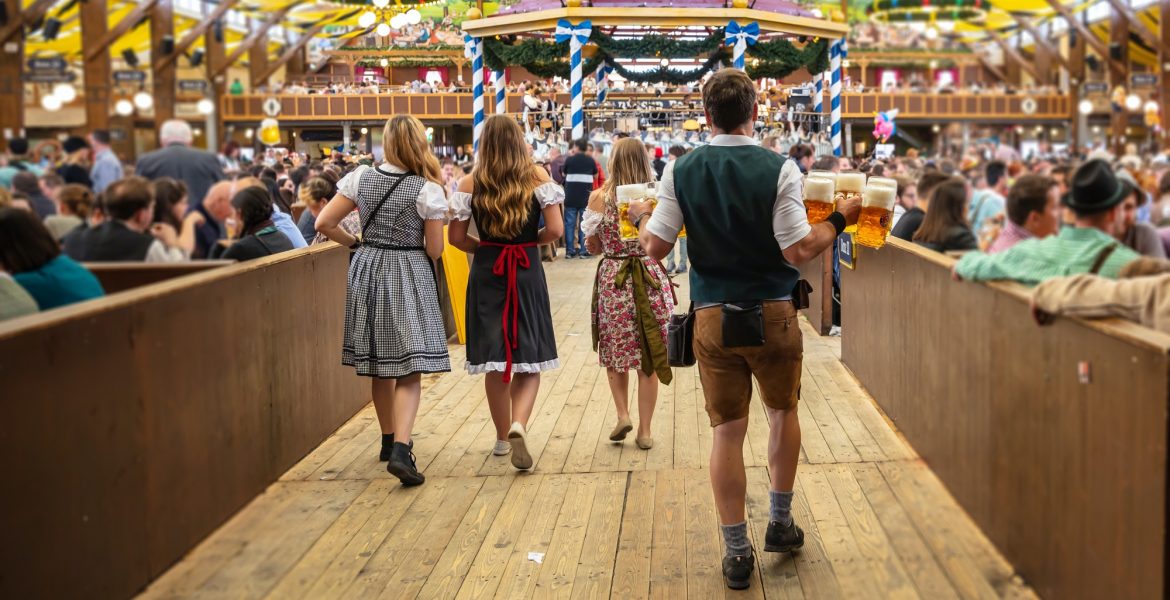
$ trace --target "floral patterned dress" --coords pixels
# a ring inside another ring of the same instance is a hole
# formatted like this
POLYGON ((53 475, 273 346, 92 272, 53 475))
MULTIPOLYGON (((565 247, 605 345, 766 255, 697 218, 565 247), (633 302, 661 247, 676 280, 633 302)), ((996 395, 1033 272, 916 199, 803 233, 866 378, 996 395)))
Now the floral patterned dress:
POLYGON ((648 374, 657 373, 662 383, 669 383, 671 371, 665 354, 667 327, 675 305, 672 284, 660 263, 647 256, 637 241, 623 242, 620 237, 616 204, 608 200, 596 231, 605 254, 599 264, 594 289, 594 307, 593 314, 594 346, 598 352, 600 365, 617 371, 640 370, 648 374))

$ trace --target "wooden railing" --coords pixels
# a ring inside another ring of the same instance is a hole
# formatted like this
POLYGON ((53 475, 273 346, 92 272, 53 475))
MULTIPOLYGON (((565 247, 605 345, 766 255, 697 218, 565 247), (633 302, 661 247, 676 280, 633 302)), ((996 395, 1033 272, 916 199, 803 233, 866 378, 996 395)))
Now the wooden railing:
MULTIPOLYGON (((227 122, 257 122, 266 117, 263 106, 266 99, 274 97, 281 103, 280 119, 290 122, 314 122, 327 121, 333 124, 345 120, 380 121, 397 114, 411 114, 422 119, 471 121, 473 114, 472 95, 466 92, 421 94, 395 93, 380 94, 334 95, 259 95, 225 96, 221 99, 221 112, 227 122)), ((1070 114, 1070 98, 1058 95, 997 95, 909 93, 892 94, 874 93, 846 93, 841 96, 844 119, 872 119, 874 112, 899 108, 898 119, 962 120, 992 122, 1051 121, 1067 120, 1070 114), (1035 110, 1027 112, 1025 98, 1035 101, 1035 110)), ((666 94, 661 96, 615 92, 610 97, 616 99, 658 100, 663 99, 682 100, 685 94, 666 94)), ((521 94, 508 94, 507 112, 521 113, 521 94)), ((494 101, 490 92, 485 99, 488 115, 494 111, 494 101)), ((563 105, 569 105, 569 96, 561 93, 556 100, 563 105)), ((700 94, 688 94, 692 100, 699 101, 700 94)))
POLYGON ((233 260, 198 260, 173 263, 107 262, 90 262, 83 265, 98 278, 106 294, 110 294, 140 287, 186 275, 233 264, 233 260))
POLYGON ((1163 598, 1166 592, 1167 408, 1170 392, 1170 337, 1128 322, 1061 318, 1049 327, 1038 327, 1030 315, 1027 290, 1015 284, 954 282, 949 275, 954 260, 893 238, 879 251, 858 246, 857 270, 842 269, 842 359, 950 491, 1030 585, 1044 598, 1163 598))
POLYGON ((0 323, 0 377, 4 390, 0 410, 5 432, 0 437, 0 494, 5 500, 0 516, 0 598, 125 598, 133 595, 269 485, 369 401, 369 384, 340 363, 349 252, 336 244, 326 244, 193 274, 98 299, 0 323))

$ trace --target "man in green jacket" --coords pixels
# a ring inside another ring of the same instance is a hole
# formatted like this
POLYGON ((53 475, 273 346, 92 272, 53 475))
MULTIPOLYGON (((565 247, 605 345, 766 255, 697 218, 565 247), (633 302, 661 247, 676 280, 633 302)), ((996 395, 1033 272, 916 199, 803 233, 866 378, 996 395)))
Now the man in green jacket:
POLYGON ((1076 226, 1063 228, 1058 235, 1022 241, 1005 251, 991 255, 975 252, 963 256, 953 269, 957 277, 975 281, 998 280, 1012 280, 1028 285, 1035 285, 1050 278, 1086 273, 1116 279, 1123 266, 1140 256, 1113 237, 1121 219, 1121 203, 1129 193, 1128 187, 1116 177, 1106 161, 1095 159, 1085 163, 1074 173, 1064 203, 1076 213, 1076 226))

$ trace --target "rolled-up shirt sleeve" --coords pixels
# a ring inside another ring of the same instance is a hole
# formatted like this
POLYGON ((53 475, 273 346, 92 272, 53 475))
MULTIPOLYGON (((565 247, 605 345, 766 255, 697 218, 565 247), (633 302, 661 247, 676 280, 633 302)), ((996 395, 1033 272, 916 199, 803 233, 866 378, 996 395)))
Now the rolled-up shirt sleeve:
POLYGON ((675 162, 670 162, 665 166, 662 178, 657 187, 657 205, 646 225, 647 231, 666 242, 675 242, 684 224, 683 214, 675 193, 673 170, 675 162))
POLYGON ((803 202, 803 179, 797 164, 791 160, 786 160, 781 170, 777 185, 777 195, 773 211, 773 233, 782 251, 799 242, 812 231, 803 202))

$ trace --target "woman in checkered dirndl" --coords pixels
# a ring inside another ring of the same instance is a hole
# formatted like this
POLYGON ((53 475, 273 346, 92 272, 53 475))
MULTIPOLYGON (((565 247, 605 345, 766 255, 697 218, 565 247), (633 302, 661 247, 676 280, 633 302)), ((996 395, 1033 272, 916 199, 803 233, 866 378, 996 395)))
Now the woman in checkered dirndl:
POLYGON ((333 240, 356 250, 349 267, 342 363, 355 367, 359 375, 372 377, 373 400, 383 434, 380 460, 388 460, 387 470, 407 485, 420 485, 426 478, 416 469, 411 431, 421 399, 421 374, 450 371, 450 365, 433 264, 444 248, 443 231, 448 209, 439 164, 428 143, 422 123, 410 115, 398 115, 387 122, 383 136, 385 163, 376 167, 361 166, 338 182, 338 192, 317 218, 316 228, 333 240), (360 238, 344 231, 339 224, 355 207, 361 219, 360 238))
POLYGON ((467 370, 471 374, 486 373, 485 382, 490 411, 496 430, 495 456, 511 453, 511 463, 518 469, 531 469, 533 462, 526 445, 526 429, 538 390, 541 372, 559 367, 547 287, 538 246, 558 239, 564 231, 560 208, 565 193, 530 156, 519 124, 504 115, 495 115, 487 119, 480 141, 478 161, 472 174, 463 178, 451 198, 452 220, 448 233, 451 245, 474 255, 467 291, 467 370), (474 217, 481 239, 468 236, 468 221, 474 217), (546 226, 542 229, 538 226, 542 215, 546 226))

